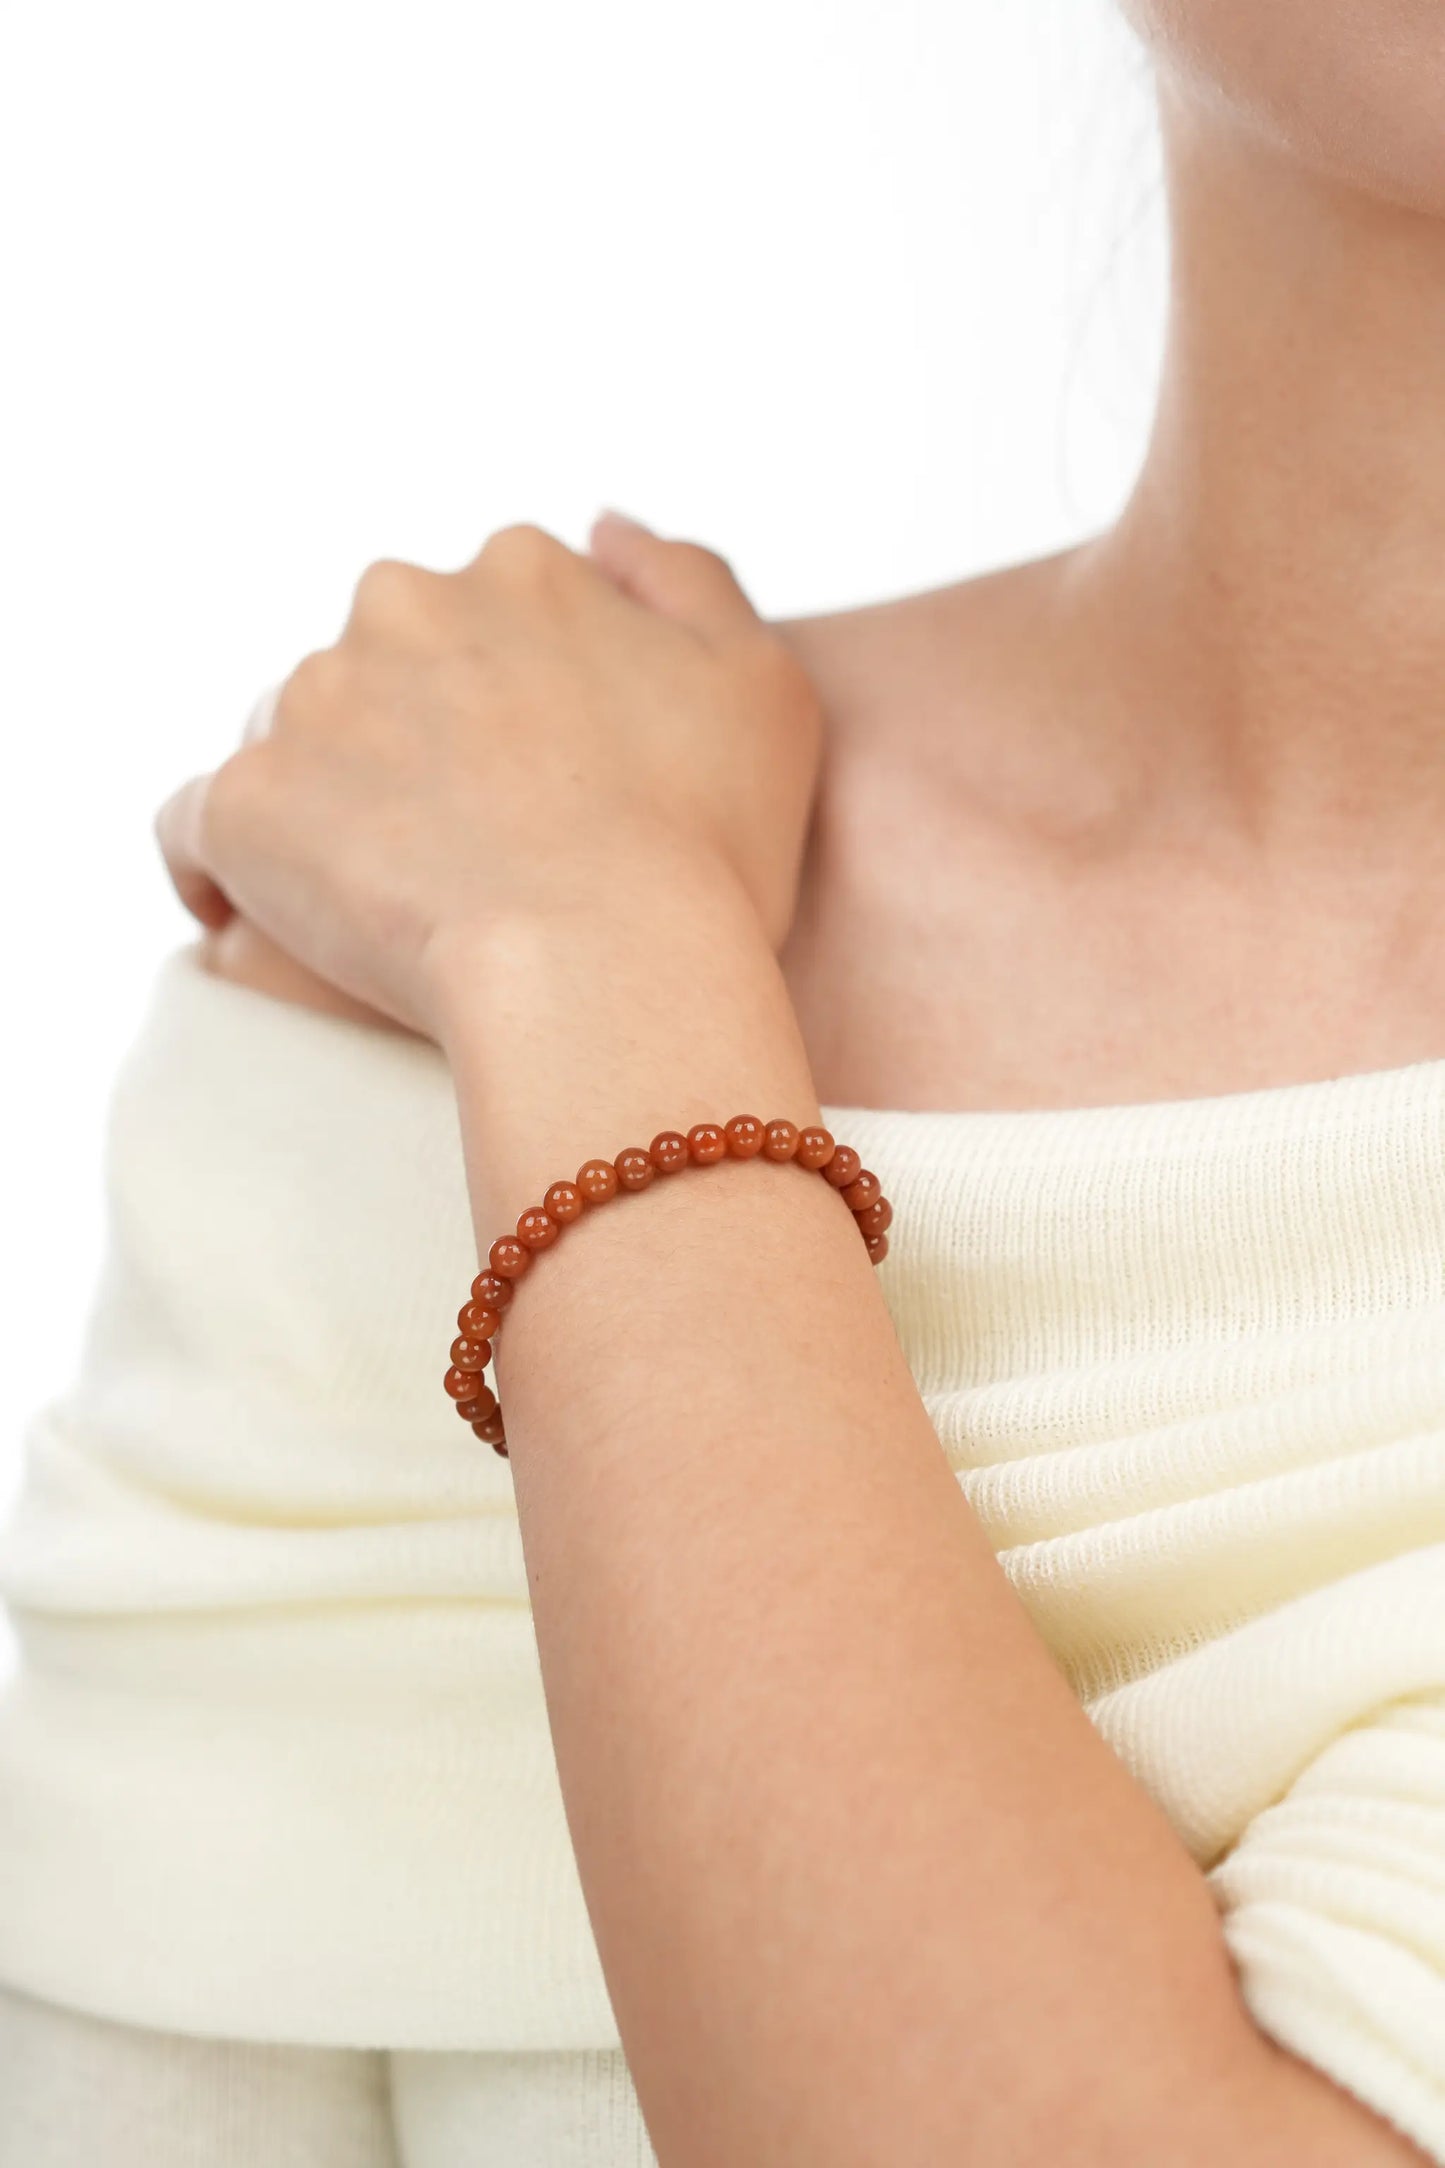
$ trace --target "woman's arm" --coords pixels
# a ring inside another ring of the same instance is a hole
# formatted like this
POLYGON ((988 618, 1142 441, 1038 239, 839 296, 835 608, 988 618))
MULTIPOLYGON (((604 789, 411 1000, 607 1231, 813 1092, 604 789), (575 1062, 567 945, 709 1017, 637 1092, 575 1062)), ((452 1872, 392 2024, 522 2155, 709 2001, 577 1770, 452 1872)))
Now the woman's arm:
MULTIPOLYGON (((1364 2108, 1268 2042, 1244 2012, 1207 1885, 1164 1818, 1095 1733, 1014 1596, 939 1449, 848 1212, 825 1185, 786 1168, 730 1162, 709 1174, 662 1183, 571 1230, 520 1285, 497 1358, 550 1716, 574 1845, 625 2048, 664 2168, 937 2164, 1295 2162, 1365 2168, 1419 2157, 1364 2108)), ((225 790, 211 819, 193 790, 168 820, 170 856, 238 900, 315 968, 441 1040, 453 1066, 480 1244, 586 1157, 735 1111, 815 1120, 815 1093, 746 855, 704 848, 705 815, 685 799, 697 741, 680 747, 678 831, 653 820, 651 788, 670 755, 653 745, 638 818, 598 799, 637 738, 581 776, 596 835, 558 813, 584 756, 544 736, 523 748, 554 791, 517 813, 520 769, 495 737, 477 766, 466 732, 438 723, 416 753, 396 717, 440 713, 470 677, 415 661, 441 633, 441 597, 425 589, 428 608, 385 629, 363 612, 362 658, 317 674, 274 750, 225 790), (470 869, 487 851, 488 772, 496 865, 489 890, 470 869), (549 846, 580 869, 540 879, 549 846)), ((554 671, 556 649, 586 648, 593 596, 531 544, 505 567, 516 609, 549 629, 533 656, 539 704, 521 700, 518 660, 486 677, 494 705, 544 731, 574 684, 554 671)), ((703 693, 659 650, 647 669, 682 712, 703 693)), ((724 766, 757 758, 740 705, 724 766)), ((609 695, 592 724, 633 712, 609 695)))
MULTIPOLYGON (((1356 2103, 1267 2043, 1243 2011, 1206 1884, 1167 1822, 1097 1736, 1012 1592, 938 1447, 846 1207, 826 1186, 791 1169, 731 1161, 712 1175, 661 1184, 586 1222, 529 1272, 509 1313, 497 1360, 553 1734, 582 1879, 629 2062, 663 2163, 1071 2163, 1384 2163, 1418 2158, 1356 2103)), ((640 915, 621 897, 592 920, 457 944, 446 973, 446 1024, 481 1244, 582 1157, 736 1110, 814 1121, 819 1113, 775 960, 747 908, 701 886, 640 915)))

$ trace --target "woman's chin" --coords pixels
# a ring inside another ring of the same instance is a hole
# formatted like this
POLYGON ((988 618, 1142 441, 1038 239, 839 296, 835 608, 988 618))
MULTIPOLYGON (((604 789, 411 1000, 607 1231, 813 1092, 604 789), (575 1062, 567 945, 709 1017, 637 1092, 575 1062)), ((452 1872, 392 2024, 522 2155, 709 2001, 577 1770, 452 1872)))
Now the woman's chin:
POLYGON ((1232 118, 1257 140, 1267 142, 1306 171, 1429 217, 1445 217, 1445 71, 1440 0, 1380 0, 1366 8, 1351 0, 1273 0, 1263 9, 1253 0, 1122 0, 1123 11, 1154 53, 1165 85, 1217 117, 1232 118))

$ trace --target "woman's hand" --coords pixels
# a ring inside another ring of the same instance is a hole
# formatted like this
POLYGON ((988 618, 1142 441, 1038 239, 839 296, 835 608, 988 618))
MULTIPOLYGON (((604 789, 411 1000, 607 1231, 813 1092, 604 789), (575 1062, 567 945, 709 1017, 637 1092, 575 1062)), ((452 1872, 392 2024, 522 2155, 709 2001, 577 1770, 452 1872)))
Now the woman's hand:
POLYGON ((665 541, 614 514, 594 530, 592 562, 534 527, 504 529, 461 571, 445 574, 386 560, 364 572, 339 640, 305 657, 282 687, 267 728, 210 775, 192 779, 161 808, 156 833, 181 900, 215 933, 238 913, 302 966, 393 1020, 439 1038, 435 963, 451 942, 518 915, 558 923, 619 901, 624 922, 690 884, 740 887, 776 946, 790 924, 821 742, 820 709, 806 675, 783 641, 760 621, 723 561, 694 545, 665 541))

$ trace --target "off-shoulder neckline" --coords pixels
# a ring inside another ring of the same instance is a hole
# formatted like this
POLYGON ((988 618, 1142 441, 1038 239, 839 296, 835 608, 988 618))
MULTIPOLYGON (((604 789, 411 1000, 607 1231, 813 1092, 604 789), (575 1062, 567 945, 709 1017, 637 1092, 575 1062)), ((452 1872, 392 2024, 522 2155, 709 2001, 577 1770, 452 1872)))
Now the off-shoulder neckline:
MULTIPOLYGON (((876 1106, 831 1100, 823 1108, 829 1119, 874 1129, 886 1123, 923 1134, 947 1129, 1037 1140, 1112 1136, 1126 1130, 1136 1135, 1285 1127, 1357 1117, 1373 1106, 1438 1094, 1445 1105, 1445 1054, 1393 1066, 1214 1093, 1178 1097, 1017 1108, 876 1106)), ((437 1047, 404 1032, 385 1034, 367 1022, 285 1001, 209 970, 202 961, 199 939, 172 950, 162 961, 162 975, 191 981, 203 997, 247 1013, 248 1021, 337 1044, 351 1040, 386 1060, 433 1068, 445 1067, 437 1047)))

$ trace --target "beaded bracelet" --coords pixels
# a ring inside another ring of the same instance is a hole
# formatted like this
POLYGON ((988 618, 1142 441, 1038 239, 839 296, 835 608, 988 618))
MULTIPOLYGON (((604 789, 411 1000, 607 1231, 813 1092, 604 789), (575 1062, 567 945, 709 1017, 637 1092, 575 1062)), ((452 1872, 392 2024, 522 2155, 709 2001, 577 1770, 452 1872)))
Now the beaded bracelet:
POLYGON ((620 1195, 646 1189, 658 1175, 669 1176, 689 1166, 708 1166, 728 1157, 794 1163, 821 1174, 851 1209, 875 1266, 886 1256, 892 1212, 877 1176, 862 1166, 858 1153, 820 1127, 799 1128, 787 1120, 764 1121, 741 1114, 722 1125, 702 1122, 684 1134, 664 1130, 647 1149, 632 1146, 612 1160, 590 1159, 578 1171, 575 1181, 558 1181, 547 1189, 542 1206, 529 1207, 518 1218, 515 1235, 502 1235, 489 1247, 487 1268, 472 1281, 470 1299, 458 1314, 459 1337, 453 1340, 444 1389, 475 1434, 506 1456, 505 1429, 495 1393, 481 1381, 517 1282, 530 1267, 534 1254, 550 1247, 569 1224, 620 1195))

